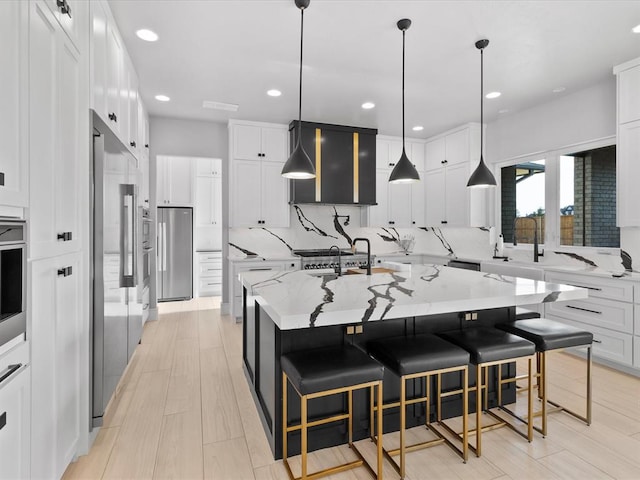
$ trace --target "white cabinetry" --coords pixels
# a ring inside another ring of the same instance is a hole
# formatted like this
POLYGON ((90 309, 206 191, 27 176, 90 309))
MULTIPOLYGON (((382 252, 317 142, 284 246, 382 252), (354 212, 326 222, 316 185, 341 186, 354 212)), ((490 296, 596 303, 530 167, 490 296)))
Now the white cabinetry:
POLYGON ((216 159, 200 158, 196 160, 196 184, 195 219, 196 227, 203 226, 221 226, 222 222, 222 212, 221 203, 222 199, 221 190, 222 186, 221 181, 221 159, 216 159))
POLYGON ((290 223, 290 208, 288 202, 288 184, 286 179, 280 175, 286 156, 286 146, 287 126, 258 127, 253 124, 249 125, 230 123, 230 136, 232 147, 230 154, 230 227, 251 227, 256 226, 288 228, 290 223), (255 152, 256 148, 264 152, 255 152))
MULTIPOLYGON (((376 168, 392 169, 400 158, 402 151, 402 138, 383 136, 378 135, 376 138, 376 168)), ((405 142, 406 154, 419 172, 425 170, 425 144, 424 140, 406 139, 405 142)))
POLYGON ((159 207, 164 206, 193 206, 194 202, 194 187, 193 189, 195 167, 192 157, 179 157, 157 156, 157 204, 159 207))
POLYGON ((82 363, 81 348, 86 336, 82 326, 78 293, 82 291, 80 253, 31 262, 32 298, 38 300, 31 302, 32 388, 32 403, 31 474, 33 478, 60 478, 75 454, 80 435, 81 395, 80 367, 82 363))
POLYGON ((28 192, 28 88, 24 81, 27 77, 28 67, 28 11, 29 5, 27 1, 0 1, 0 66, 0 85, 2 85, 2 94, 0 98, 0 166, 1 177, 0 186, 0 205, 23 207, 27 205, 28 192))
POLYGON ((556 283, 573 285, 589 289, 589 298, 564 302, 549 303, 545 304, 545 316, 594 333, 593 353, 594 357, 614 362, 630 368, 633 363, 633 344, 634 314, 633 309, 634 287, 633 283, 614 279, 609 279, 593 276, 547 271, 545 275, 545 281, 556 283))
POLYGON ((617 147, 616 151, 617 173, 617 226, 622 227, 640 227, 640 213, 637 207, 640 203, 640 191, 637 187, 637 180, 640 176, 640 117, 640 57, 614 68, 614 72, 617 76, 617 147))
POLYGON ((87 140, 82 138, 81 115, 83 100, 82 74, 79 54, 44 2, 31 2, 29 37, 30 41, 29 122, 30 152, 30 204, 29 217, 31 258, 44 257, 78 250, 81 243, 79 225, 81 203, 79 197, 80 187, 79 183, 80 153, 87 140))
POLYGON ((425 148, 426 155, 425 159, 426 167, 425 179, 426 199, 426 222, 428 226, 454 226, 458 227, 473 226, 484 226, 487 222, 486 199, 486 191, 471 191, 465 187, 470 174, 480 156, 479 144, 480 126, 476 124, 469 124, 463 127, 441 135, 428 141, 425 148))
POLYGON ((13 372, 0 383, 0 479, 23 479, 30 478, 31 398, 31 370, 29 366, 29 342, 21 342, 0 356, 0 372, 4 375, 10 371, 13 372))
POLYGON ((197 296, 202 297, 207 296, 222 295, 222 259, 221 252, 197 252, 196 259, 196 268, 197 276, 196 280, 197 290, 197 296))
POLYGON ((81 23, 83 19, 82 15, 77 15, 84 6, 85 0, 46 0, 46 2, 59 23, 69 38, 77 48, 81 48, 80 41, 80 30, 85 24, 81 23))

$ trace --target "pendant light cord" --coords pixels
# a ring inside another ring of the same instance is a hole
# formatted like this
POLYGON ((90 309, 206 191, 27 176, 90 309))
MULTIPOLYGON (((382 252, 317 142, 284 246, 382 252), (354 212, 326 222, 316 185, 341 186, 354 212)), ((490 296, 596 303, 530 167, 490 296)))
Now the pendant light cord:
POLYGON ((403 29, 403 46, 402 69, 402 123, 403 145, 403 152, 405 152, 405 34, 407 30, 403 29))
POLYGON ((301 141, 301 120, 302 98, 302 76, 303 54, 303 42, 304 34, 303 36, 304 26, 304 8, 301 8, 301 25, 300 48, 300 56, 299 79, 299 107, 298 136, 298 143, 302 142, 301 141))
POLYGON ((481 150, 480 155, 481 153, 481 160, 483 157, 483 104, 484 97, 483 88, 483 77, 484 79, 483 70, 483 56, 484 48, 480 48, 481 56, 481 150))

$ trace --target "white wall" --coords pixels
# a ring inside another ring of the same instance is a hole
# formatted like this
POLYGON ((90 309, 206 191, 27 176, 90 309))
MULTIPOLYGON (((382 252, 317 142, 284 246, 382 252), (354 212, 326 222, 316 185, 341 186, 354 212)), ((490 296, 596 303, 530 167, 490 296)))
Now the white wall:
POLYGON ((564 95, 553 101, 519 112, 502 116, 496 121, 487 125, 486 134, 486 160, 490 163, 500 162, 517 156, 556 149, 574 144, 598 139, 616 134, 616 85, 615 78, 612 74, 607 80, 577 92, 564 95))
MULTIPOLYGON (((228 174, 227 170, 228 142, 227 123, 200 121, 164 117, 150 116, 150 208, 155 219, 156 204, 156 184, 157 180, 156 157, 160 155, 187 156, 219 158, 223 159, 222 166, 222 191, 223 227, 222 232, 223 257, 226 258, 228 249, 228 232, 225 227, 228 223, 228 199, 228 174)), ((156 282, 155 275, 152 275, 150 283, 150 308, 155 309, 157 305, 156 282)), ((226 278, 227 272, 223 269, 223 285, 227 285, 226 278)), ((152 272, 156 271, 155 255, 151 266, 152 272)), ((156 234, 155 229, 151 238, 155 238, 156 234)))

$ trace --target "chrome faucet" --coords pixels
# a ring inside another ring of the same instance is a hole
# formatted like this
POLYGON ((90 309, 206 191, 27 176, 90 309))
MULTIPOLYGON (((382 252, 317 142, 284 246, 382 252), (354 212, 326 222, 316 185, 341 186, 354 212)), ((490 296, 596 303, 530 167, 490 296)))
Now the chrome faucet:
POLYGON ((330 253, 333 249, 336 249, 337 253, 337 265, 334 269, 335 273, 339 276, 341 276, 341 250, 335 245, 334 245, 329 248, 330 253))
POLYGON ((356 242, 361 241, 362 241, 366 242, 367 246, 367 275, 371 275, 371 260, 370 241, 366 238, 355 238, 352 242, 352 250, 355 254, 355 246, 356 242))
POLYGON ((531 219, 534 223, 534 233, 533 256, 533 261, 537 263, 540 256, 544 256, 544 251, 541 253, 539 253, 538 232, 538 225, 537 220, 533 217, 515 217, 513 224, 513 245, 517 247, 516 230, 516 222, 518 218, 525 219, 531 219))

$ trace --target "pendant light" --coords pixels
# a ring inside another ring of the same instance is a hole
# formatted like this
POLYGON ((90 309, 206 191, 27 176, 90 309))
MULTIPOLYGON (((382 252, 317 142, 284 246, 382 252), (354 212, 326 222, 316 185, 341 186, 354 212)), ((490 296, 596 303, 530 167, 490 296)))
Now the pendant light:
POLYGON ((283 177, 293 179, 310 179, 316 176, 315 168, 308 155, 302 146, 301 139, 302 132, 301 127, 302 91, 303 38, 304 14, 304 10, 310 5, 310 0, 294 0, 296 6, 300 9, 301 13, 300 56, 299 85, 299 111, 297 143, 295 148, 283 167, 281 174, 283 177))
POLYGON ((420 180, 418 172, 408 158, 405 149, 405 32, 411 25, 411 19, 402 19, 397 22, 397 26, 402 32, 403 37, 402 78, 402 124, 403 146, 401 157, 394 167, 389 178, 389 183, 413 183, 420 180))
POLYGON ((476 42, 475 44, 476 48, 480 50, 481 60, 481 74, 480 78, 481 90, 481 107, 480 130, 480 161, 478 166, 471 175, 467 184, 467 187, 478 188, 484 188, 496 186, 496 181, 494 176, 485 163, 483 157, 483 131, 484 127, 483 120, 483 102, 484 98, 483 89, 483 50, 489 45, 489 40, 484 39, 476 42))

